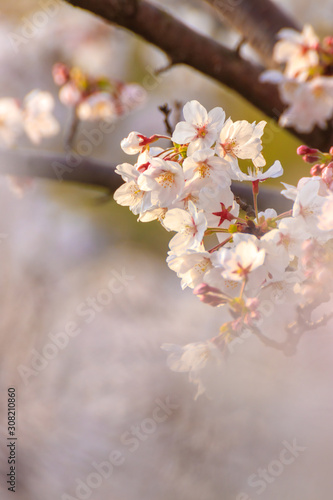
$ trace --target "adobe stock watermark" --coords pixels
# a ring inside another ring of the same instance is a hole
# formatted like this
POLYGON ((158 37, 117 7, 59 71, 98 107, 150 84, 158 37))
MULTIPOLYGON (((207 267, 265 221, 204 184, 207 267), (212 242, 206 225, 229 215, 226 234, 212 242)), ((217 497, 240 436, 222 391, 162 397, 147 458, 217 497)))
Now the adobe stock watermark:
POLYGON ((130 429, 121 435, 120 440, 124 448, 122 451, 117 449, 111 451, 106 459, 101 462, 95 461, 91 462, 91 470, 84 479, 78 478, 75 479, 75 488, 73 488, 75 496, 65 493, 61 494, 61 500, 88 500, 91 496, 94 490, 98 489, 101 485, 113 475, 114 471, 125 463, 128 453, 135 453, 138 449, 141 443, 147 440, 151 435, 155 433, 159 425, 167 420, 180 406, 178 401, 174 398, 167 396, 164 400, 160 399, 155 399, 155 406, 150 416, 144 419, 138 424, 132 425, 130 429))
MULTIPOLYGON (((298 444, 294 438, 291 444, 286 440, 282 442, 283 447, 277 458, 272 460, 268 465, 267 468, 258 468, 256 472, 252 474, 248 477, 247 483, 251 488, 255 488, 255 495, 261 495, 269 485, 275 482, 277 478, 281 476, 286 467, 294 463, 295 461, 307 448, 298 444)), ((252 497, 243 492, 237 496, 236 500, 252 500, 252 497)))
MULTIPOLYGON (((90 157, 95 149, 103 143, 105 137, 113 133, 118 123, 126 118, 134 107, 136 107, 143 103, 146 98, 146 92, 136 94, 128 104, 123 114, 115 121, 101 120, 97 126, 90 130, 83 129, 80 133, 76 146, 76 151, 71 151, 67 152, 63 161, 53 161, 51 165, 56 178, 61 182, 64 180, 64 176, 71 173, 82 164, 83 159, 90 157)), ((152 67, 148 65, 145 67, 146 73, 142 79, 141 84, 144 90, 148 92, 156 89, 164 78, 163 74, 156 73, 152 67)))
POLYGON ((47 25, 50 19, 54 18, 58 13, 61 7, 62 3, 60 0, 40 0, 39 5, 40 9, 32 14, 28 17, 22 17, 19 32, 9 32, 7 36, 15 53, 18 53, 21 46, 26 44, 37 35, 39 31, 47 25))
MULTIPOLYGON (((28 365, 20 364, 17 369, 25 385, 28 385, 31 378, 39 375, 42 371, 46 369, 50 362, 58 356, 59 352, 63 351, 67 346, 72 338, 76 337, 83 331, 79 326, 79 321, 68 321, 60 331, 55 333, 48 333, 49 342, 44 345, 39 351, 35 348, 31 349, 31 358, 28 365)), ((123 268, 120 273, 116 270, 111 270, 109 279, 104 287, 97 292, 95 296, 89 296, 75 307, 75 312, 78 318, 83 319, 85 323, 89 324, 96 318, 97 314, 101 312, 111 303, 113 296, 122 292, 135 277, 127 274, 125 269, 123 268)))

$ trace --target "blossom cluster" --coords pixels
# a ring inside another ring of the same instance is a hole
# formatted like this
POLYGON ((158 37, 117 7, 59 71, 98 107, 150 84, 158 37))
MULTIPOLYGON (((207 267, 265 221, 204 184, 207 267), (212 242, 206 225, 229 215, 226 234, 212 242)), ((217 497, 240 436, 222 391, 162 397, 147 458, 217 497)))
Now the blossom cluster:
POLYGON ((279 40, 274 47, 273 60, 277 63, 285 66, 283 72, 274 70, 265 71, 261 76, 261 80, 278 84, 281 98, 287 106, 286 110, 282 113, 279 119, 280 126, 291 127, 300 132, 310 132, 316 125, 326 129, 327 123, 333 116, 333 37, 327 37, 321 42, 311 26, 306 24, 301 33, 292 29, 282 29, 278 35, 279 40))
POLYGON ((11 147, 15 144, 18 137, 24 132, 33 143, 39 144, 44 137, 50 137, 57 134, 61 128, 52 113, 54 106, 54 100, 52 96, 49 92, 37 90, 34 90, 26 95, 22 103, 14 98, 0 98, 0 146, 11 147))
MULTIPOLYGON (((121 143, 122 150, 129 155, 138 155, 135 163, 122 163, 115 168, 124 181, 113 197, 121 205, 128 206, 141 222, 158 219, 166 230, 176 232, 169 244, 167 264, 180 277, 182 288, 190 287, 201 301, 225 311, 223 324, 218 335, 208 341, 180 346, 166 344, 162 347, 171 352, 168 359, 170 368, 177 371, 189 371, 191 380, 198 384, 198 395, 205 389, 198 373, 206 366, 208 359, 216 359, 231 339, 248 329, 256 329, 260 318, 261 298, 266 290, 273 287, 294 288, 300 303, 312 300, 311 289, 318 296, 321 268, 328 261, 325 246, 333 237, 333 224, 328 224, 325 207, 332 202, 332 185, 319 175, 301 178, 297 186, 285 185, 282 194, 294 203, 292 209, 279 215, 273 208, 259 213, 257 200, 260 182, 283 175, 282 165, 277 161, 267 170, 262 152, 262 138, 266 122, 250 123, 244 120, 233 122, 220 107, 207 111, 198 101, 190 101, 183 108, 184 121, 178 122, 171 137, 156 134, 149 137, 133 131, 121 143), (253 210, 244 210, 244 204, 235 198, 232 189, 232 181, 249 182, 253 191, 253 210), (170 145, 164 148, 154 146, 158 139, 168 140, 170 145), (316 266, 309 265, 311 250, 318 256, 316 266), (248 169, 244 173, 244 163, 248 169)), ((312 152, 303 146, 303 154, 312 152)), ((322 292, 328 293, 324 285, 322 292)))
POLYGON ((94 78, 85 74, 80 68, 76 67, 70 68, 61 62, 54 65, 52 73, 55 83, 60 86, 59 95, 59 99, 64 105, 75 109, 77 117, 81 120, 92 121, 102 119, 108 121, 112 121, 127 113, 143 103, 146 97, 146 92, 140 85, 127 83, 103 77, 94 78))
POLYGON ((314 164, 310 170, 310 174, 315 178, 320 178, 326 185, 328 190, 325 203, 319 216, 318 227, 324 231, 329 231, 333 229, 333 146, 328 153, 324 153, 317 149, 302 145, 297 149, 297 153, 302 156, 304 161, 307 163, 314 164))

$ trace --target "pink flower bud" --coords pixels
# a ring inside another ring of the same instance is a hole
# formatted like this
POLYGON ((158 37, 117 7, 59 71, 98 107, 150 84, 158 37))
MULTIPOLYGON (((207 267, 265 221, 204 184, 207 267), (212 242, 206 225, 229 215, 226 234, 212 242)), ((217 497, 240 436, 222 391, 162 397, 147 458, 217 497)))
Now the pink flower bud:
MULTIPOLYGON (((326 166, 322 171, 322 178, 327 185, 329 186, 333 181, 333 170, 332 166, 326 166)), ((328 164, 331 165, 332 165, 332 163, 328 164)))
POLYGON ((315 164, 310 170, 310 174, 313 176, 320 176, 322 171, 323 165, 319 164, 315 164))
POLYGON ((61 63, 57 63, 53 66, 52 70, 52 74, 55 84, 60 86, 63 85, 68 82, 69 78, 69 70, 65 64, 61 63))
POLYGON ((222 304, 226 303, 225 297, 222 292, 218 288, 212 287, 205 283, 201 283, 194 289, 193 293, 198 296, 201 301, 214 307, 218 306, 222 304))
POLYGON ((329 154, 333 156, 333 146, 332 146, 329 151, 329 154))
POLYGON ((297 154, 302 156, 305 155, 314 155, 318 153, 319 152, 317 149, 311 148, 305 145, 302 145, 297 148, 297 154))
POLYGON ((325 45, 330 46, 332 46, 333 48, 333 36, 329 36, 325 37, 323 41, 325 45))
POLYGON ((320 158, 320 156, 315 154, 307 154, 302 157, 303 161, 304 161, 308 163, 313 163, 319 160, 320 158))
POLYGON ((333 53, 333 37, 331 36, 326 36, 323 41, 323 45, 327 52, 331 54, 333 53))

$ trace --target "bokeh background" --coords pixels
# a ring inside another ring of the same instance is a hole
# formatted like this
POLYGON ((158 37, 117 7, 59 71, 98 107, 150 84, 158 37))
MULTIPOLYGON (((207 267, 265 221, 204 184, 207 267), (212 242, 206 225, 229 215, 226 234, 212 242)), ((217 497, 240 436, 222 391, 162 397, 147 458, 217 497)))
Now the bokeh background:
MULTIPOLYGON (((333 496, 332 463, 332 342, 327 328, 304 336, 296 355, 288 358, 250 339, 238 346, 211 382, 208 394, 194 401, 195 388, 187 382, 187 374, 170 373, 161 344, 165 342, 184 344, 212 337, 220 326, 220 313, 198 302, 189 290, 181 291, 179 281, 165 263, 169 235, 156 222, 141 225, 126 208, 117 206, 102 190, 64 182, 37 180, 18 199, 7 178, 0 178, 0 233, 7 236, 0 241, 0 305, 0 390, 1 451, 0 456, 1 499, 13 498, 7 489, 6 404, 8 386, 17 388, 17 500, 50 500, 87 497, 98 500, 192 500, 253 500, 259 497, 269 500, 327 500, 333 496), (23 379, 18 369, 22 365, 30 368, 34 354, 50 343, 50 336, 63 331, 72 320, 77 323, 81 331, 36 374, 23 379), (305 449, 270 482, 260 496, 248 478, 277 459, 285 444, 295 442, 305 449), (88 324, 76 309, 104 289, 115 271, 133 277, 88 324), (178 405, 151 433, 146 433, 133 453, 122 441, 122 436, 151 417, 158 403, 169 398, 178 405), (120 450, 126 459, 102 484, 79 497, 76 488, 79 480, 85 482, 94 469, 92 463, 105 461, 113 450, 120 450)), ((265 117, 239 97, 188 67, 175 67, 152 80, 150 71, 167 65, 167 58, 158 50, 125 31, 106 24, 93 16, 59 2, 56 15, 15 53, 8 34, 19 33, 25 21, 44 6, 42 1, 18 0, 14 3, 0 2, 0 97, 22 97, 33 88, 51 91, 57 99, 57 89, 50 74, 53 64, 60 61, 78 66, 93 75, 104 75, 130 82, 151 82, 144 105, 118 122, 115 130, 92 155, 114 164, 129 160, 120 148, 120 140, 134 129, 148 135, 164 132, 163 118, 157 106, 197 99, 208 109, 221 105, 233 119, 261 120, 265 117)), ((238 36, 227 29, 201 1, 157 1, 194 28, 230 46, 237 45, 238 36)), ((295 183, 307 170, 294 152, 299 142, 269 124, 269 137, 263 149, 268 165, 279 158, 285 170, 285 182, 295 183)), ((333 1, 287 0, 277 3, 297 17, 300 24, 310 22, 321 35, 332 33, 333 1)), ((44 141, 38 150, 63 151, 63 134, 44 141)), ((282 332, 281 309, 267 319, 266 328, 282 332)), ((64 129, 68 120, 68 110, 57 100, 55 114, 64 129)), ((84 130, 97 126, 83 123, 78 130, 77 141, 84 130)), ((16 148, 35 148, 23 138, 16 148)))

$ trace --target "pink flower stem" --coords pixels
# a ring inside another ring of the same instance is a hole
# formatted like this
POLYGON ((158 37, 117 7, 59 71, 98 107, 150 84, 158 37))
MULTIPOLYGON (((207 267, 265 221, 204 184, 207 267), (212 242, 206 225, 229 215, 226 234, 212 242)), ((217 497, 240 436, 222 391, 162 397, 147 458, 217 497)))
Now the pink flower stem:
POLYGON ((288 210, 290 211, 287 211, 281 214, 274 218, 273 217, 273 221, 275 221, 288 217, 292 215, 292 210, 288 210))
POLYGON ((243 280, 242 285, 240 292, 239 298, 241 299, 243 295, 244 291, 247 281, 247 277, 245 276, 243 280))
POLYGON ((230 241, 232 238, 232 236, 229 236, 228 238, 214 247, 209 250, 209 253, 212 253, 220 248, 230 241))
POLYGON ((254 180, 256 181, 252 181, 252 186, 253 198, 255 214, 258 221, 258 206, 257 199, 259 191, 259 180, 254 180))

